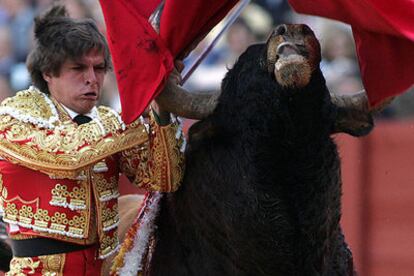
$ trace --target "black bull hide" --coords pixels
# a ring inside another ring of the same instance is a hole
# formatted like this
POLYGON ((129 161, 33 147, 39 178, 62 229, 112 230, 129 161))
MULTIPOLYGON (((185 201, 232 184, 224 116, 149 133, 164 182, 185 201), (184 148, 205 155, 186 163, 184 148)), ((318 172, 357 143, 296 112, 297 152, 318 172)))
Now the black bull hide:
POLYGON ((268 68, 266 43, 250 47, 227 74, 222 84, 222 93, 215 111, 207 118, 197 123, 190 129, 188 146, 186 150, 186 171, 183 184, 179 191, 164 198, 158 222, 157 243, 151 264, 150 275, 354 275, 352 256, 346 244, 339 224, 341 215, 341 186, 340 163, 336 146, 331 136, 339 110, 331 101, 319 64, 313 72, 309 83, 304 88, 288 88, 280 85, 268 68))

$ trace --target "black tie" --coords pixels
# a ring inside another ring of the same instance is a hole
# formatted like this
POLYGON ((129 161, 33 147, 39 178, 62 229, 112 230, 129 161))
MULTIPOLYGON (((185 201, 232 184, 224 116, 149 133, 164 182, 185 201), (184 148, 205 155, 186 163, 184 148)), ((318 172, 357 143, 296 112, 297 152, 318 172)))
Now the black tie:
POLYGON ((75 116, 73 120, 79 125, 80 125, 90 122, 92 120, 89 116, 81 115, 82 114, 75 116))

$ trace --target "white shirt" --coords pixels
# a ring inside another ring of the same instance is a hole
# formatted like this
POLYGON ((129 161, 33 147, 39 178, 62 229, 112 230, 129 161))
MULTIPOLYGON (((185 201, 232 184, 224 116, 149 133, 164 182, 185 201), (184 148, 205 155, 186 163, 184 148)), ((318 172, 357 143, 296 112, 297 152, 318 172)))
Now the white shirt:
MULTIPOLYGON (((93 121, 93 119, 97 119, 99 118, 98 115, 97 108, 94 106, 90 112, 86 114, 81 114, 90 117, 93 121)), ((67 112, 71 118, 72 119, 73 119, 80 114, 74 111, 62 104, 61 105, 67 112)))

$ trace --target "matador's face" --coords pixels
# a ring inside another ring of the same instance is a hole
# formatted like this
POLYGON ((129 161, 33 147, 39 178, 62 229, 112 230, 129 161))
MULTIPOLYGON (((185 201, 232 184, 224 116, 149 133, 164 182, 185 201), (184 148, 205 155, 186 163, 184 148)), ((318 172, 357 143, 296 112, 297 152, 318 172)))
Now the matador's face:
POLYGON ((52 74, 43 73, 43 77, 47 81, 50 93, 52 97, 65 106, 78 113, 83 114, 89 113, 99 100, 106 71, 104 56, 102 52, 96 50, 92 50, 78 60, 66 60, 61 67, 60 73, 56 76, 52 74))

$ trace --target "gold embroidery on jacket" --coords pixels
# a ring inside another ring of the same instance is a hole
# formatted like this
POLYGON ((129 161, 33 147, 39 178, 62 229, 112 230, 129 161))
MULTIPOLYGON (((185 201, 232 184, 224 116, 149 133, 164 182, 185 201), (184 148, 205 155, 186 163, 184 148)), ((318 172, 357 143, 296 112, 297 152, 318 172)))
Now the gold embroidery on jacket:
POLYGON ((94 193, 96 208, 97 227, 100 245, 99 252, 100 258, 104 258, 113 253, 117 248, 119 244, 118 239, 112 236, 116 236, 116 228, 119 223, 119 218, 116 200, 119 195, 118 190, 118 176, 111 176, 108 181, 103 174, 89 173, 90 177, 93 182, 94 193))
POLYGON ((67 185, 57 184, 51 191, 52 199, 49 203, 54 206, 58 206, 68 208, 72 210, 81 209, 86 209, 86 192, 85 188, 81 187, 74 187, 69 193, 67 185), (67 202, 69 198, 69 203, 67 202))
POLYGON ((118 187, 118 176, 113 176, 109 178, 109 180, 105 179, 104 175, 102 174, 93 174, 93 179, 94 185, 96 189, 97 194, 100 201, 106 201, 113 198, 117 198, 119 196, 118 187))
POLYGON ((46 276, 62 276, 65 263, 65 254, 56 254, 52 255, 48 255, 35 257, 14 257, 10 264, 10 271, 5 275, 10 276, 20 276, 29 275, 41 272, 41 275, 46 276))
POLYGON ((184 156, 180 149, 183 142, 182 134, 177 137, 177 133, 181 134, 178 130, 178 125, 174 123, 168 126, 160 126, 155 123, 153 119, 151 121, 151 133, 152 137, 150 146, 152 155, 149 160, 147 169, 153 173, 148 189, 165 192, 172 192, 178 189, 181 183, 184 172, 183 173, 184 156))
POLYGON ((3 205, 3 200, 6 200, 8 196, 8 192, 6 187, 4 186, 3 185, 2 174, 0 174, 0 205, 3 205))
MULTIPOLYGON (((3 202, 4 202, 6 206, 5 207, 3 203, 4 212, 4 218, 6 219, 10 219, 15 221, 19 216, 23 214, 24 216, 27 212, 27 210, 31 213, 32 209, 31 205, 38 209, 39 203, 39 199, 37 198, 31 201, 27 201, 22 199, 20 196, 17 196, 11 199, 3 199, 3 202), (14 202, 19 201, 24 204, 22 210, 18 210, 15 203, 11 203, 14 202)), ((22 219, 26 221, 30 220, 31 222, 32 215, 29 219, 29 217, 25 217, 22 219)))
POLYGON ((148 168, 149 152, 149 143, 147 142, 143 144, 124 151, 121 153, 120 164, 121 169, 128 178, 134 179, 134 184, 140 187, 147 187, 151 181, 152 176, 148 168))
POLYGON ((35 113, 24 114, 29 108, 30 102, 26 98, 38 99, 38 103, 32 104, 31 108, 40 110, 46 114, 53 114, 52 110, 46 113, 43 109, 50 109, 55 108, 53 104, 47 103, 44 96, 38 96, 42 92, 30 91, 23 94, 19 94, 2 103, 0 107, 0 138, 0 152, 3 157, 12 162, 20 164, 32 169, 41 171, 55 177, 65 177, 74 179, 83 169, 115 153, 144 142, 148 140, 148 136, 144 126, 140 123, 130 124, 127 129, 123 132, 123 124, 118 115, 110 109, 105 107, 98 107, 99 120, 93 120, 87 124, 78 126, 71 121, 53 121, 52 127, 47 129, 42 122, 46 118, 35 116, 39 111, 32 111, 35 113), (30 123, 26 122, 26 117, 30 117, 30 123))
MULTIPOLYGON (((119 134, 115 133, 100 140, 94 141, 98 136, 93 134, 92 125, 80 132, 74 130, 72 124, 64 129, 65 131, 57 130, 50 134, 46 134, 43 130, 39 131, 30 125, 14 120, 16 124, 5 131, 5 139, 0 139, 0 151, 3 157, 13 162, 24 165, 29 168, 41 171, 53 176, 60 177, 66 177, 74 179, 81 172, 84 167, 94 163, 121 150, 126 149, 134 145, 143 143, 148 139, 147 134, 143 127, 135 129, 129 129, 119 134), (28 142, 22 144, 27 138, 32 139, 28 142), (84 141, 91 141, 90 144, 84 141), (69 133, 78 133, 76 134, 67 134, 69 133)), ((79 128, 91 124, 91 123, 79 126, 79 128)))
POLYGON ((30 87, 29 89, 17 92, 16 96, 7 98, 1 103, 1 114, 11 114, 16 117, 19 117, 28 122, 36 123, 41 126, 48 128, 52 128, 58 119, 57 111, 53 104, 46 94, 42 93, 34 87, 30 87))
POLYGON ((181 185, 182 179, 184 175, 184 154, 180 150, 184 142, 184 138, 181 134, 178 138, 176 133, 179 133, 178 126, 176 124, 169 128, 161 127, 161 132, 164 136, 165 146, 167 152, 165 153, 167 158, 170 157, 170 162, 167 163, 175 167, 169 169, 170 176, 170 183, 171 191, 176 191, 179 187, 181 185))
POLYGON ((41 262, 39 260, 34 262, 33 258, 29 257, 13 257, 13 258, 10 263, 10 271, 6 273, 6 276, 23 276, 27 275, 34 274, 36 273, 36 269, 40 266, 41 262))
POLYGON ((35 230, 64 235, 77 238, 85 238, 85 229, 87 229, 87 211, 80 211, 78 216, 74 215, 70 220, 65 213, 55 212, 51 217, 48 210, 38 208, 35 213, 31 206, 24 205, 18 210, 15 203, 6 202, 4 213, 4 218, 6 222, 16 223, 25 227, 29 227, 35 230))
POLYGON ((119 221, 118 207, 117 204, 113 204, 112 208, 109 208, 105 206, 106 207, 101 209, 103 209, 102 214, 102 225, 103 231, 108 231, 112 229, 116 226, 118 225, 119 221))
POLYGON ((102 256, 106 256, 110 254, 116 250, 119 244, 118 238, 116 234, 113 236, 105 235, 104 237, 100 239, 100 244, 99 255, 102 256))
POLYGON ((42 264, 42 276, 59 276, 63 275, 63 271, 65 263, 65 254, 53 254, 55 255, 50 255, 40 256, 38 257, 42 264))
POLYGON ((166 192, 171 192, 177 190, 181 183, 184 172, 183 170, 184 162, 184 156, 180 149, 184 142, 182 134, 180 132, 176 123, 166 126, 158 126, 152 117, 151 113, 150 123, 150 135, 152 138, 150 141, 121 152, 120 159, 120 168, 130 180, 132 179, 134 184, 145 189, 166 192))

